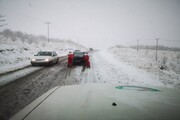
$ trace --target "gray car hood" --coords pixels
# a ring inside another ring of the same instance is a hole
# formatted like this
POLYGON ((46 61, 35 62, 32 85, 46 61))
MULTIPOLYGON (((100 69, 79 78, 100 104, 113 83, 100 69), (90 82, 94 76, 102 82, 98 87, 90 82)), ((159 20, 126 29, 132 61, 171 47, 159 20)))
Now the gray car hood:
POLYGON ((35 56, 32 58, 37 59, 52 59, 54 57, 50 56, 35 56))
POLYGON ((37 99, 18 113, 10 119, 13 120, 23 119, 28 120, 160 120, 158 119, 165 120, 180 120, 180 90, 168 88, 152 87, 155 89, 132 87, 125 87, 117 85, 109 84, 84 84, 82 85, 74 85, 70 86, 56 87, 52 89, 37 99))

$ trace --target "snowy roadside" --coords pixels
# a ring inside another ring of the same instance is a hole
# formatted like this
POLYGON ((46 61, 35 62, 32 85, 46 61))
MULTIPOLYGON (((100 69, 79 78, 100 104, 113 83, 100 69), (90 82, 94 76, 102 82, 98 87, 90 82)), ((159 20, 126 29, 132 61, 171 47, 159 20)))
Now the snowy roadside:
POLYGON ((180 88, 180 57, 179 59, 180 53, 176 52, 168 51, 159 51, 158 54, 158 61, 155 61, 155 52, 152 50, 141 50, 137 52, 135 49, 127 48, 117 48, 115 47, 108 50, 108 51, 115 59, 124 63, 125 64, 136 67, 138 69, 145 71, 153 76, 153 78, 154 78, 162 83, 167 86, 176 88, 180 88), (167 66, 163 69, 159 69, 164 65, 167 66))
POLYGON ((18 64, 13 65, 1 66, 0 71, 0 75, 6 73, 11 72, 25 68, 31 66, 30 62, 28 61, 24 61, 18 64))
POLYGON ((115 84, 126 85, 145 86, 160 86, 173 87, 164 84, 160 81, 154 76, 141 69, 135 67, 131 65, 125 64, 125 63, 115 59, 111 54, 106 51, 100 51, 90 54, 91 67, 90 69, 86 68, 85 71, 82 71, 82 66, 75 66, 75 68, 73 68, 71 72, 71 75, 68 79, 67 77, 67 82, 68 80, 79 81, 77 82, 81 84, 94 83, 102 83, 115 84))
MULTIPOLYGON (((31 44, 27 42, 22 42, 21 38, 16 38, 16 41, 14 41, 10 38, 6 39, 1 39, 0 44, 0 74, 2 74, 14 71, 19 70, 26 67, 31 66, 30 61, 31 58, 40 51, 45 50, 56 51, 59 57, 66 56, 68 52, 68 49, 66 48, 76 49, 72 47, 77 47, 73 43, 63 42, 55 43, 57 42, 52 42, 46 43, 48 42, 41 41, 37 44, 38 43, 31 43, 31 44)), ((78 49, 84 49, 82 48, 75 48, 78 49)), ((81 46, 77 46, 79 47, 81 46)))
POLYGON ((122 62, 118 60, 114 59, 114 58, 111 54, 106 51, 101 51, 97 53, 96 52, 94 57, 93 57, 95 65, 94 67, 98 80, 102 82, 103 83, 118 83, 122 85, 140 85, 160 86, 164 86, 164 84, 157 80, 157 79, 146 72, 144 71, 127 64, 125 64, 122 62))
POLYGON ((4 76, 0 76, 0 87, 5 85, 18 79, 19 78, 23 77, 29 74, 38 70, 42 69, 44 67, 32 67, 24 69, 18 71, 4 76))

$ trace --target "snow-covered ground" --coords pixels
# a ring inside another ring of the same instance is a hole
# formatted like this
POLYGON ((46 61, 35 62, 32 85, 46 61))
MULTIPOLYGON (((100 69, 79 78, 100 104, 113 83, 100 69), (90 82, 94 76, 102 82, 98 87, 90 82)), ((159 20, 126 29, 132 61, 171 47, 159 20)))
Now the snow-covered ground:
MULTIPOLYGON (((91 69, 87 69, 83 72, 81 67, 77 67, 72 70, 70 78, 67 78, 67 81, 73 79, 77 84, 76 80, 77 81, 82 84, 87 83, 118 83, 128 85, 142 85, 140 84, 151 85, 166 86, 171 87, 180 88, 180 52, 164 51, 158 51, 158 61, 155 60, 155 51, 151 50, 139 50, 138 53, 135 49, 127 48, 120 48, 114 47, 106 51, 102 51, 94 52, 90 53, 91 65, 91 69)), ((33 42, 31 43, 25 42, 19 38, 17 36, 15 41, 10 37, 6 38, 0 35, 1 40, 0 41, 0 74, 26 67, 26 66, 30 66, 30 59, 38 52, 42 50, 51 50, 56 51, 59 56, 67 55, 68 51, 75 49, 88 50, 81 46, 77 46, 77 44, 73 44, 73 42, 62 41, 58 42, 54 42, 40 41, 37 43, 33 42)))
POLYGON ((66 79, 68 80, 73 79, 77 81, 78 81, 78 79, 80 84, 93 83, 108 83, 113 84, 128 85, 147 86, 163 86, 172 87, 164 84, 155 77, 152 75, 141 69, 135 67, 131 65, 125 64, 125 63, 115 59, 112 54, 111 54, 107 51, 98 51, 100 52, 95 52, 92 54, 90 54, 91 63, 91 67, 90 69, 86 68, 84 72, 82 71, 82 67, 77 66, 75 70, 74 68, 71 73, 71 77, 66 79))
MULTIPOLYGON (((115 59, 127 65, 136 67, 136 68, 146 72, 152 76, 155 80, 159 81, 165 85, 171 87, 180 88, 180 52, 166 51, 158 51, 158 61, 155 60, 155 51, 153 50, 139 50, 138 53, 135 49, 127 48, 119 48, 115 47, 108 50, 115 59)), ((128 71, 131 72, 131 69, 128 71)))
POLYGON ((35 71, 42 69, 42 67, 29 67, 24 69, 23 69, 13 73, 5 75, 6 76, 0 76, 0 87, 5 85, 16 80, 29 74, 35 71))
MULTIPOLYGON (((161 61, 156 62, 153 57, 147 57, 148 55, 146 50, 141 50, 137 56, 136 54, 136 50, 128 48, 118 49, 114 48, 114 49, 95 52, 94 53, 90 53, 91 64, 91 68, 89 70, 88 68, 83 71, 81 70, 84 68, 77 66, 72 69, 70 77, 66 79, 70 81, 71 80, 78 81, 77 83, 81 84, 92 83, 102 83, 119 84, 123 85, 154 86, 159 86, 175 88, 180 88, 180 74, 174 69, 169 68, 169 64, 171 64, 171 60, 166 62, 167 66, 167 68, 163 70, 160 69, 161 61), (152 67, 148 67, 149 64, 152 67)), ((162 51, 158 54, 162 54, 167 57, 168 60, 170 60, 175 59, 180 54, 178 53, 170 52, 166 51, 162 51), (167 52, 168 54, 164 53, 167 52)), ((147 51, 151 54, 153 54, 152 51, 147 51)), ((178 67, 178 61, 176 67, 178 67)))
POLYGON ((30 45, 28 42, 22 42, 21 38, 16 38, 16 40, 14 41, 9 37, 10 38, 6 38, 1 35, 0 36, 0 74, 26 67, 26 66, 30 66, 30 59, 38 52, 44 50, 49 50, 56 51, 59 57, 60 56, 65 56, 71 50, 76 49, 85 50, 85 48, 83 48, 80 46, 74 45, 73 43, 65 41, 57 42, 59 43, 53 42, 49 42, 48 44, 47 40, 45 41, 41 41, 37 43, 32 42, 30 45))

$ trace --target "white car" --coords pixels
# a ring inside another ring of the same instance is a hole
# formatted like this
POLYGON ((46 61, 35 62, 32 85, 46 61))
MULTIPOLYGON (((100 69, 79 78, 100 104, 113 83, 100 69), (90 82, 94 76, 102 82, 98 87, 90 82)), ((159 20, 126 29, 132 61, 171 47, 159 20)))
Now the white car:
POLYGON ((50 65, 54 63, 58 63, 59 59, 59 58, 56 52, 54 51, 40 51, 37 55, 33 55, 35 56, 31 59, 31 62, 32 66, 39 65, 50 65))
POLYGON ((180 120, 180 90, 176 89, 159 87, 139 86, 123 86, 116 84, 84 84, 82 85, 62 86, 58 86, 50 90, 37 99, 22 110, 11 118, 10 120, 180 120))

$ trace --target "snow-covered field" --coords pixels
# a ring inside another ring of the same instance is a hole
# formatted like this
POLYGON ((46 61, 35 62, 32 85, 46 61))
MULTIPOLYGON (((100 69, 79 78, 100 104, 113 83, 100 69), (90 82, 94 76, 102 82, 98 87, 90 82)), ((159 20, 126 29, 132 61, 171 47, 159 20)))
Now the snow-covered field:
POLYGON ((54 42, 49 42, 48 44, 47 40, 45 41, 40 41, 38 44, 33 42, 30 44, 27 42, 22 42, 21 38, 16 38, 16 40, 14 41, 10 38, 5 38, 4 36, 0 35, 0 74, 26 67, 26 66, 30 66, 30 59, 38 52, 44 50, 49 50, 56 51, 58 55, 59 56, 63 56, 67 55, 68 51, 74 49, 76 49, 85 50, 85 49, 70 42, 64 41, 56 43, 54 42))
POLYGON ((155 51, 153 50, 144 50, 142 49, 137 52, 137 50, 129 48, 120 48, 114 47, 108 50, 112 55, 113 55, 115 59, 124 63, 125 64, 136 67, 137 68, 145 71, 155 78, 156 79, 165 85, 171 87, 180 88, 180 52, 166 51, 158 51, 158 59, 156 62, 155 57, 155 51))

